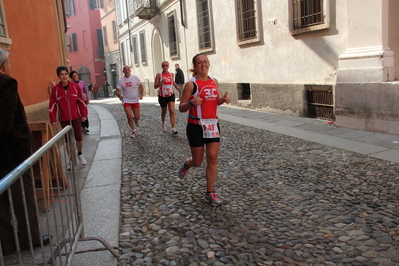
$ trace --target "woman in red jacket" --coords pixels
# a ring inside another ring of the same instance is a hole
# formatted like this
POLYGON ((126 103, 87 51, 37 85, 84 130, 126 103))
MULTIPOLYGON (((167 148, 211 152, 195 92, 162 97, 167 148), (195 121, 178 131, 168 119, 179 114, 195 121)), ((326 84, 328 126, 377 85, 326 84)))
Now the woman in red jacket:
POLYGON ((55 129, 57 126, 56 118, 58 109, 58 119, 62 127, 63 128, 70 124, 73 128, 78 152, 78 157, 81 164, 85 166, 86 161, 82 153, 83 141, 81 127, 81 123, 87 120, 88 111, 79 86, 75 83, 69 81, 68 68, 65 66, 59 66, 56 71, 59 78, 60 82, 53 87, 50 97, 49 108, 49 113, 50 121, 55 129))

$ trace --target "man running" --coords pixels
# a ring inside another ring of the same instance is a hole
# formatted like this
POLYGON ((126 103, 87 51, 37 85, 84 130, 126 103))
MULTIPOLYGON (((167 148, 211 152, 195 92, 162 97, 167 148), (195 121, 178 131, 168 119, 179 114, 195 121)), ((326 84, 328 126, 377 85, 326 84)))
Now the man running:
POLYGON ((123 101, 123 106, 127 117, 128 123, 132 131, 130 137, 132 138, 136 137, 137 132, 135 128, 135 123, 137 127, 139 126, 140 112, 140 106, 139 102, 143 97, 144 89, 139 78, 135 75, 131 75, 131 71, 130 66, 124 65, 123 70, 124 76, 119 80, 117 84, 115 93, 117 97, 123 101), (122 89, 122 95, 120 92, 122 89), (138 87, 140 90, 139 92, 138 87))

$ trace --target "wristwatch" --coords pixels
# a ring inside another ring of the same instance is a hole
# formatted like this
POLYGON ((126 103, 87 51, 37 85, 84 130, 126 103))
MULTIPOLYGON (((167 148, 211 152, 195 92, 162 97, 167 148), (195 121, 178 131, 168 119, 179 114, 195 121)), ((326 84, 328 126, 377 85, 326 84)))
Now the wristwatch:
POLYGON ((190 99, 188 102, 188 105, 191 107, 195 106, 194 105, 190 99))

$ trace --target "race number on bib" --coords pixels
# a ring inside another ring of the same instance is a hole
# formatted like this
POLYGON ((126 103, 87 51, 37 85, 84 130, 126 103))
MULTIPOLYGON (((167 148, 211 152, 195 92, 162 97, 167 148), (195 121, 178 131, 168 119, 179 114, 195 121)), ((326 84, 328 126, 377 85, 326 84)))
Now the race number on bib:
POLYGON ((173 89, 172 85, 163 85, 163 92, 166 98, 167 97, 168 97, 172 95, 173 93, 173 89))
POLYGON ((219 138, 220 136, 220 134, 217 125, 218 119, 200 119, 200 123, 203 129, 203 138, 219 138))

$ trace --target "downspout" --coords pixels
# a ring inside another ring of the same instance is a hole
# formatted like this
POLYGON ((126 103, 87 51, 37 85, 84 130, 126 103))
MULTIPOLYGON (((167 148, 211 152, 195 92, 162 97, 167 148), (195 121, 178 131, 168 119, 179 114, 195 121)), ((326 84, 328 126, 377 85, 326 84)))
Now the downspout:
MULTIPOLYGON (((186 27, 184 17, 184 11, 183 6, 184 8, 183 1, 185 0, 180 0, 179 3, 180 3, 181 21, 181 25, 183 26, 184 32, 184 41, 185 51, 186 57, 185 55, 186 67, 188 69, 190 69, 188 58, 187 48, 186 31, 186 27)), ((186 71, 187 78, 186 80, 190 79, 189 78, 187 70, 186 71)))
POLYGON ((130 22, 129 14, 128 5, 128 0, 125 1, 126 5, 127 20, 128 28, 129 42, 130 52, 133 53, 132 45, 131 40, 130 22))

